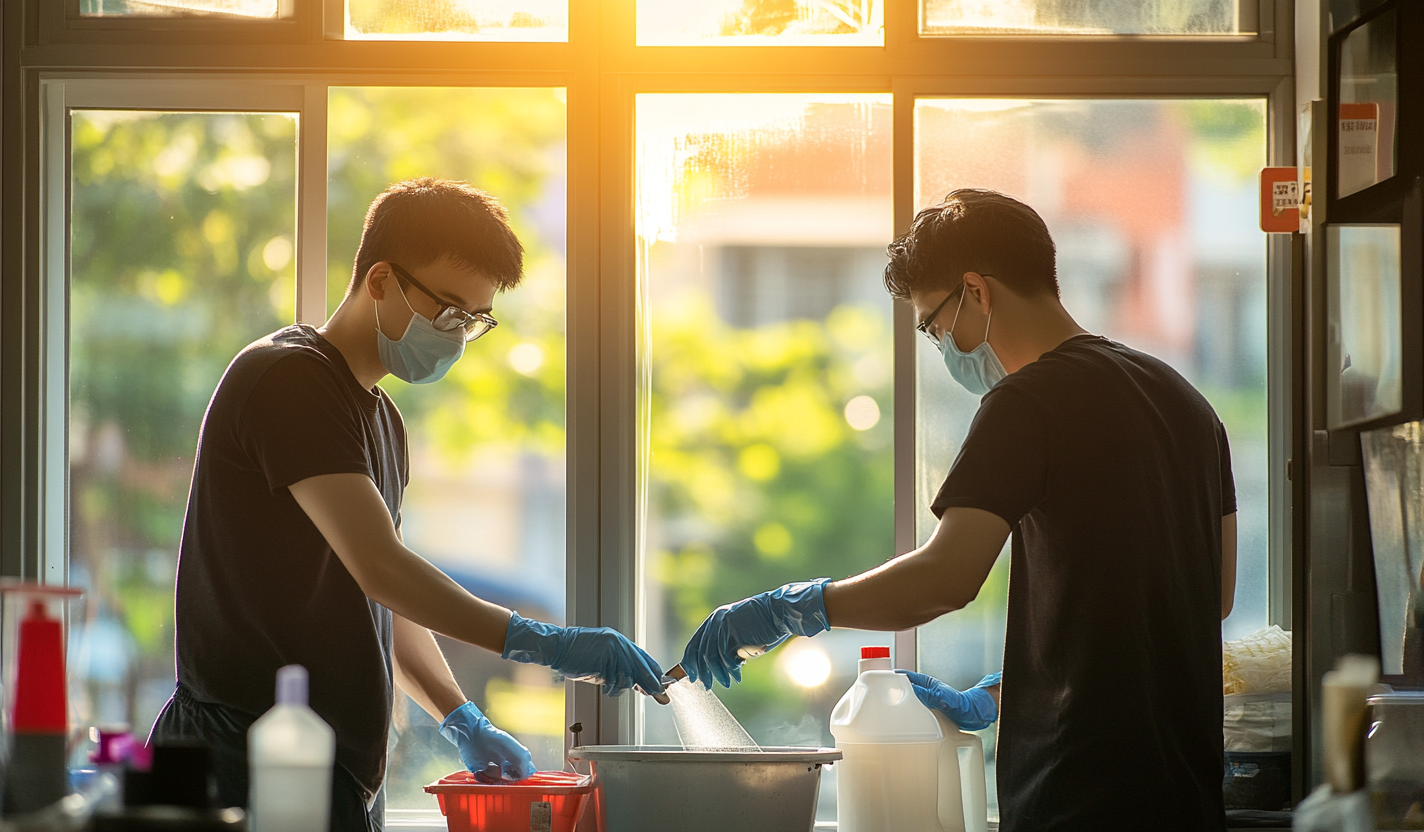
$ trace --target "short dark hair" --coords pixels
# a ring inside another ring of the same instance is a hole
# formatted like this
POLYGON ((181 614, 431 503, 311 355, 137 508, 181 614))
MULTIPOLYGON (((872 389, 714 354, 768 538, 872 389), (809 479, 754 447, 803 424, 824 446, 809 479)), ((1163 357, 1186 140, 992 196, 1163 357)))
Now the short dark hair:
POLYGON ((909 231, 887 247, 889 258, 884 274, 885 287, 894 298, 908 299, 911 293, 955 288, 967 271, 992 276, 1021 296, 1030 297, 1049 293, 1059 297, 1054 243, 1043 220, 1032 208, 997 191, 965 188, 952 191, 939 205, 918 212, 909 231))
POLYGON ((422 177, 394 183, 374 198, 366 214, 348 295, 359 289, 372 266, 378 262, 394 262, 410 270, 442 260, 479 272, 493 281, 498 291, 514 288, 522 278, 523 248, 510 226, 507 212, 494 197, 462 181, 422 177))

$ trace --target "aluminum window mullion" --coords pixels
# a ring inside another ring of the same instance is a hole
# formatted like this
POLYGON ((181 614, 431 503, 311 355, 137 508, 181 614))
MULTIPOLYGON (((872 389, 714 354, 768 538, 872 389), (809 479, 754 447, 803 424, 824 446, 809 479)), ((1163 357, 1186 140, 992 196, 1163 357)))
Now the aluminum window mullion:
MULTIPOLYGON (((1267 264, 1268 293, 1267 300, 1268 519, 1267 621, 1288 630, 1292 628, 1292 567, 1295 544, 1291 520, 1293 505, 1291 483, 1286 477, 1287 466, 1295 457, 1296 438, 1294 434, 1296 393, 1293 381, 1295 356, 1292 347, 1298 323, 1291 314, 1296 302, 1295 264, 1292 259, 1292 235, 1268 235, 1267 264)), ((1268 164, 1285 167, 1296 163, 1294 78, 1284 78, 1268 99, 1268 164)))
MULTIPOLYGON (((635 89, 621 78, 604 76, 600 79, 599 178, 599 410, 599 623, 637 637, 638 572, 641 567, 639 495, 638 317, 633 164, 635 125, 635 89)), ((631 743, 634 736, 634 697, 599 698, 599 743, 631 743)))
POLYGON ((303 104, 298 117, 299 140, 296 231, 298 252, 295 286, 296 295, 295 314, 296 322, 317 325, 325 321, 327 310, 327 116, 328 86, 320 82, 306 84, 303 90, 303 104))
POLYGON ((39 199, 41 217, 40 282, 41 321, 39 339, 43 347, 39 358, 41 386, 40 495, 38 558, 35 575, 25 575, 42 583, 64 584, 67 580, 68 504, 68 304, 69 150, 68 109, 64 82, 40 83, 40 145, 43 153, 39 199))
MULTIPOLYGON (((893 305, 894 503, 895 555, 907 553, 917 547, 916 514, 917 366, 913 306, 897 300, 893 305)), ((899 78, 892 82, 893 114, 892 145, 894 233, 898 236, 909 230, 915 212, 915 95, 911 87, 899 78)), ((918 670, 918 628, 911 628, 894 634, 894 662, 897 669, 918 670)))

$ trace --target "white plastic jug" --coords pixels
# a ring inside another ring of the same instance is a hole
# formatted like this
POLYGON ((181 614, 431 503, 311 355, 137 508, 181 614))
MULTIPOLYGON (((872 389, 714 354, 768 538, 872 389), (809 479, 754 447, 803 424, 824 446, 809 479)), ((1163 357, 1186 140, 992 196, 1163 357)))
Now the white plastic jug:
POLYGON ((987 832, 987 797, 982 743, 978 736, 964 732, 942 715, 922 705, 906 676, 891 670, 888 648, 863 648, 858 678, 832 711, 830 729, 844 758, 836 764, 839 832, 987 832))
POLYGON ((328 832, 331 782, 335 750, 335 733, 308 705, 308 673, 301 665, 288 665, 278 670, 276 705, 250 726, 248 739, 250 774, 250 821, 253 832, 328 832))

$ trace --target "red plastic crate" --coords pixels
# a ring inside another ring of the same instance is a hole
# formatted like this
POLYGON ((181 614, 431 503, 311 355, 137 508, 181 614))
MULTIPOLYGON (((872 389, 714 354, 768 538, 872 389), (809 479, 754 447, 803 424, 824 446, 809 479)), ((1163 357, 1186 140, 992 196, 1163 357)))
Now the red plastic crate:
POLYGON ((423 790, 436 796, 450 832, 529 832, 531 805, 537 801, 551 804, 552 832, 572 832, 582 813, 585 802, 593 789, 593 776, 557 771, 542 771, 525 780, 504 784, 479 783, 469 771, 459 771, 426 786, 423 790))

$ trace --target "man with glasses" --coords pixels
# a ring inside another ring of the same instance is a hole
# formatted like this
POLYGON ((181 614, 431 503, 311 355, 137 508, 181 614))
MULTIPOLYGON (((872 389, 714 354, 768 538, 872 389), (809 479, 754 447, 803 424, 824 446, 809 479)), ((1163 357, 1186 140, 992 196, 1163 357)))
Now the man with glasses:
POLYGON ((1053 241, 1036 211, 1000 193, 965 189, 917 216, 909 232, 891 245, 884 281, 891 294, 914 305, 920 331, 933 341, 955 381, 984 398, 932 507, 940 521, 926 545, 856 577, 791 584, 715 610, 688 643, 681 663, 689 678, 726 685, 739 678, 742 658, 794 635, 813 636, 833 626, 872 630, 912 629, 973 601, 1012 532, 1004 669, 962 693, 922 673, 908 674, 918 698, 970 731, 988 726, 1002 713, 996 750, 1000 830, 1223 830, 1221 622, 1231 611, 1236 569, 1235 491, 1225 430, 1205 399, 1164 362, 1081 329, 1060 302, 1053 241))
POLYGON ((501 206, 490 196, 462 183, 421 178, 390 186, 369 207, 350 285, 341 305, 322 327, 288 326, 248 346, 232 361, 214 393, 201 432, 180 551, 176 596, 177 689, 154 725, 153 740, 196 740, 213 747, 221 804, 248 805, 247 729, 273 702, 276 670, 297 663, 309 670, 311 707, 335 730, 337 747, 331 797, 333 830, 380 829, 383 823, 382 785, 395 684, 435 718, 470 770, 486 780, 519 780, 535 771, 529 752, 467 701, 433 638, 432 631, 497 652, 507 659, 548 666, 570 678, 602 684, 610 696, 636 686, 648 694, 661 694, 661 668, 647 654, 613 629, 564 628, 535 621, 473 596, 401 542, 401 502, 408 471, 406 433, 399 411, 377 383, 388 374, 417 385, 438 381, 473 342, 497 324, 491 313, 495 294, 516 287, 522 276, 522 249, 501 206))

